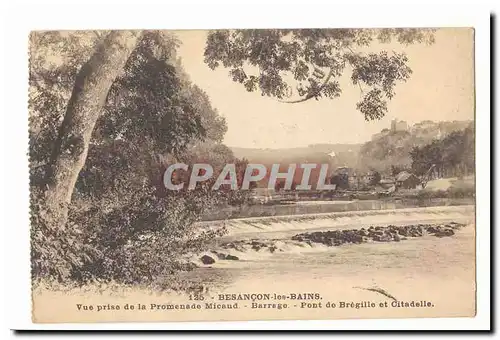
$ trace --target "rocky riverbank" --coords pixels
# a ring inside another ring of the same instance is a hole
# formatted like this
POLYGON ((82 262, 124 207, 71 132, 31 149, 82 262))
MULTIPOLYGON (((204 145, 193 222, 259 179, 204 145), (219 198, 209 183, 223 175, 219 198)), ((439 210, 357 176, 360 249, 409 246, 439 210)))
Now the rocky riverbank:
POLYGON ((209 265, 214 263, 219 260, 239 260, 241 258, 228 252, 246 253, 251 251, 256 252, 266 252, 270 253, 279 252, 283 252, 292 245, 299 247, 312 247, 316 244, 330 247, 348 244, 355 244, 379 242, 398 242, 413 238, 420 237, 428 235, 436 237, 450 237, 454 235, 457 230, 465 226, 465 224, 452 222, 444 224, 414 224, 398 226, 393 225, 383 226, 371 226, 367 228, 323 231, 300 233, 292 236, 290 240, 277 239, 261 240, 241 240, 224 243, 219 245, 218 250, 205 254, 199 258, 202 264, 209 265))

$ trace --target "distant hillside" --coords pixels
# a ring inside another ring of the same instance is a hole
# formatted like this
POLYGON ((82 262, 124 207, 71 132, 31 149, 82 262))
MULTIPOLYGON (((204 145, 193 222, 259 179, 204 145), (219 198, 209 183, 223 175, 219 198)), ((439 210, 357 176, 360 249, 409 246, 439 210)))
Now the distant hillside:
POLYGON ((362 145, 360 150, 358 168, 363 171, 367 171, 373 169, 383 172, 389 172, 391 165, 402 167, 409 167, 411 164, 411 159, 409 153, 414 146, 422 146, 432 142, 432 140, 442 138, 454 131, 462 130, 471 125, 473 121, 457 121, 443 122, 423 121, 412 126, 406 130, 394 131, 390 129, 385 129, 372 137, 372 140, 362 145))
POLYGON ((443 122, 423 121, 412 126, 398 130, 386 129, 372 136, 372 140, 362 144, 313 144, 305 147, 274 149, 268 149, 231 147, 235 157, 241 159, 246 158, 249 162, 268 165, 278 163, 282 165, 281 171, 285 171, 289 163, 306 163, 329 164, 331 172, 339 166, 345 166, 353 168, 360 172, 367 172, 372 169, 388 174, 392 165, 400 167, 410 167, 411 161, 409 153, 414 146, 424 146, 433 140, 442 138, 454 131, 462 130, 471 125, 473 121, 455 121, 443 122))
POLYGON ((328 160, 334 156, 340 159, 338 161, 355 162, 362 144, 316 144, 305 147, 274 149, 268 149, 231 147, 235 157, 242 159, 245 158, 254 163, 278 163, 293 162, 297 163, 306 162, 320 162, 324 160, 328 160))

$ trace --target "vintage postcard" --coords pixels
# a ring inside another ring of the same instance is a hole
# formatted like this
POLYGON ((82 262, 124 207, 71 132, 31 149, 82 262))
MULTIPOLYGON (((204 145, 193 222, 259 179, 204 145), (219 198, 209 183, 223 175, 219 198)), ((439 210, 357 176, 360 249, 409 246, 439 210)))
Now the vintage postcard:
POLYGON ((29 38, 29 99, 32 319, 36 323, 212 321, 459 317, 472 317, 476 315, 475 126, 474 28, 403 28, 262 29, 198 30, 32 31, 29 38))

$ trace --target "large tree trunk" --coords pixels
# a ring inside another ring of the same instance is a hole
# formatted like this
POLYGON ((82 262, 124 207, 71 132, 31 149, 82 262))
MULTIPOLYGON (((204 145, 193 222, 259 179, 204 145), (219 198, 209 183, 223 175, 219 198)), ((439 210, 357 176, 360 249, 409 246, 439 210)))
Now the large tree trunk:
POLYGON ((141 31, 113 31, 105 37, 89 60, 83 65, 76 78, 72 94, 68 103, 65 116, 60 128, 58 137, 50 161, 50 168, 47 179, 48 185, 44 200, 45 220, 49 228, 63 229, 67 221, 69 204, 79 173, 84 165, 87 155, 89 143, 97 120, 102 110, 109 90, 113 82, 123 69, 140 36, 141 31))

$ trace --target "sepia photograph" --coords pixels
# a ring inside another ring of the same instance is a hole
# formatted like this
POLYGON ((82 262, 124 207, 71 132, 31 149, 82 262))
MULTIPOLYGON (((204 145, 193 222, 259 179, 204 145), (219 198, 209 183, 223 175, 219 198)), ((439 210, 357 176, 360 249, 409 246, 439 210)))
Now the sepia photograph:
POLYGON ((38 30, 29 34, 29 164, 32 320, 36 323, 376 319, 387 318, 475 317, 476 313, 476 212, 475 31, 472 27, 373 28, 341 28, 170 30, 38 30))

